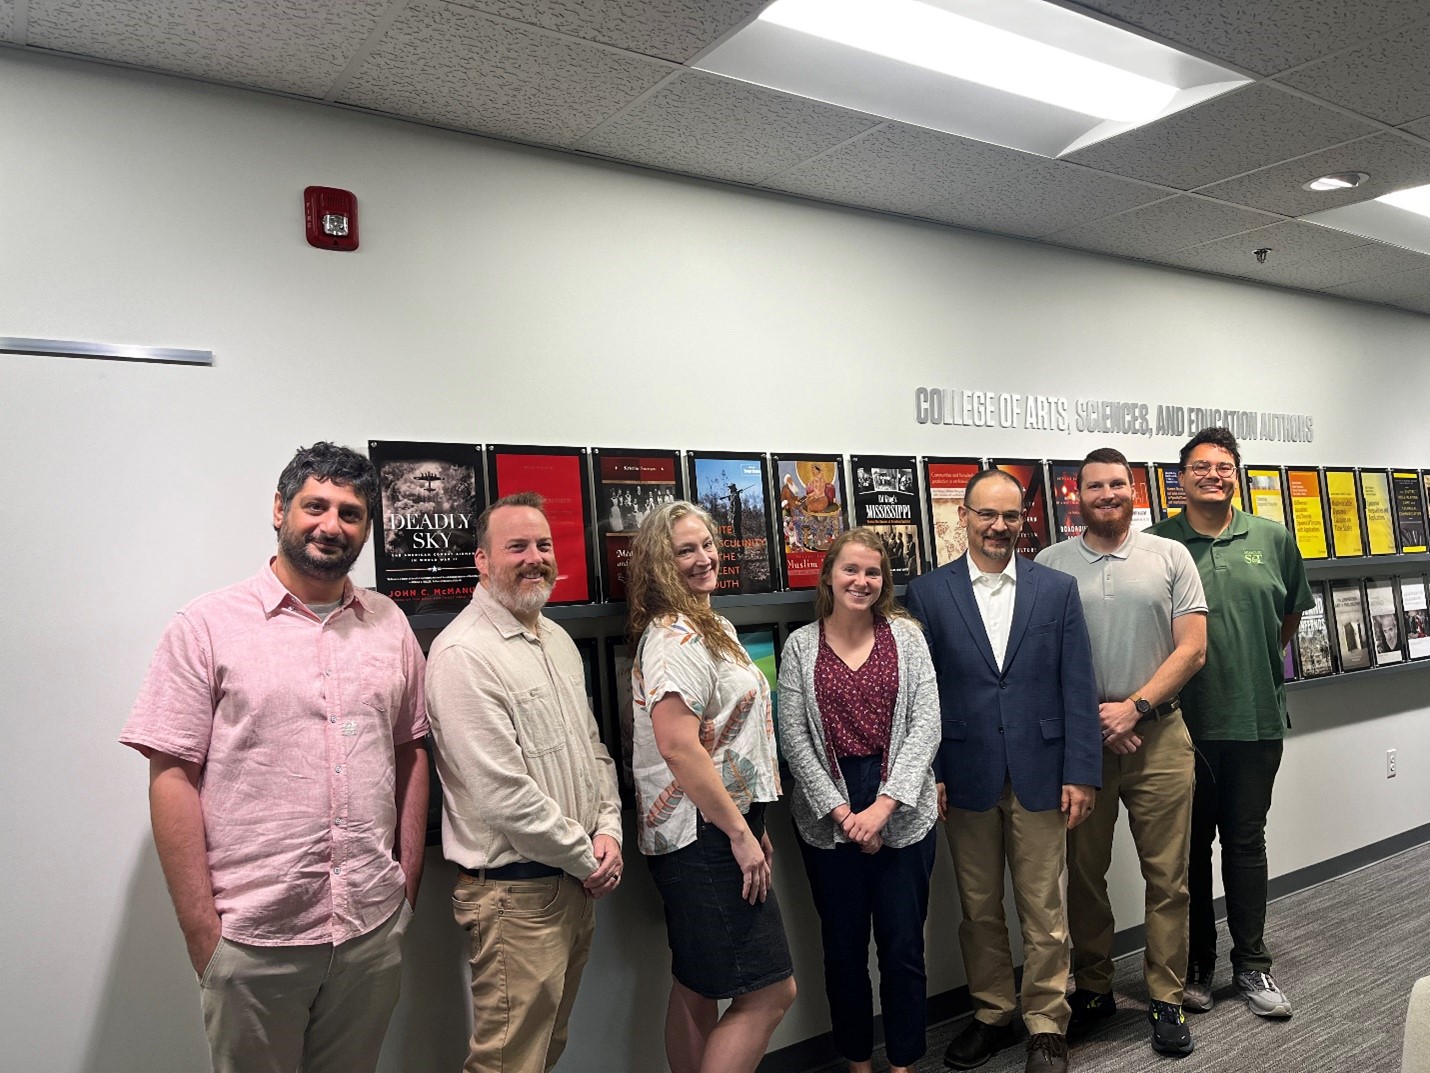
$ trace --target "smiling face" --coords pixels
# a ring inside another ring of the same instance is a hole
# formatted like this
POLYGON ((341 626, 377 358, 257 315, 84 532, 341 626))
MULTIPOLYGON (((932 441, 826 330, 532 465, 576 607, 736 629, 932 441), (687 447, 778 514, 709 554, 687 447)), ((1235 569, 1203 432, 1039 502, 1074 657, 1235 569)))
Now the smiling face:
POLYGON ((702 519, 696 515, 687 514, 675 521, 671 528, 672 552, 677 571, 688 588, 698 598, 707 601, 717 587, 719 572, 719 557, 714 538, 702 519))
POLYGON ((1088 462, 1083 468, 1079 494, 1081 514, 1089 532, 1095 537, 1119 540, 1129 531, 1134 510, 1133 493, 1128 468, 1120 464, 1088 462))
POLYGON ((544 513, 532 507, 505 506, 491 512, 486 537, 486 546, 478 546, 476 562, 484 584, 495 599, 520 620, 529 621, 537 615, 548 599, 557 579, 557 569, 550 528, 544 513))
POLYGON ((360 554, 367 537, 370 521, 365 501, 350 487, 309 476, 284 512, 279 494, 275 496, 273 521, 278 533, 278 553, 281 560, 298 574, 317 581, 330 582, 345 577, 360 554))
POLYGON ((1227 449, 1206 442, 1192 449, 1182 472, 1182 481, 1188 500, 1192 503, 1210 508, 1223 508, 1232 501, 1237 480, 1236 459, 1227 449), (1206 473, 1198 473, 1197 469, 1204 464, 1208 467, 1206 473))
POLYGON ((1018 485, 1011 480, 993 477, 978 482, 959 510, 960 519, 966 526, 970 556, 977 567, 984 572, 995 573, 1006 569, 1012 557, 1018 534, 1022 527, 1022 499, 1018 485), (980 511, 989 514, 988 520, 981 516, 980 511))
POLYGON ((861 614, 871 613, 883 589, 882 555, 878 552, 851 541, 841 548, 831 570, 830 581, 834 611, 861 614))

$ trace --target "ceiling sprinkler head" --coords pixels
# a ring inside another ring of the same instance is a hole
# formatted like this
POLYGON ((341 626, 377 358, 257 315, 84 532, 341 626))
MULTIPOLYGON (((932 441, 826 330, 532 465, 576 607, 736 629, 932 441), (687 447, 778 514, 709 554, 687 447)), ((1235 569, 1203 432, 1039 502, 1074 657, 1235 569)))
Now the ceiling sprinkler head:
POLYGON ((1260 264, 1265 264, 1271 251, 1271 248, 1260 248, 1253 251, 1257 262, 1260 264))

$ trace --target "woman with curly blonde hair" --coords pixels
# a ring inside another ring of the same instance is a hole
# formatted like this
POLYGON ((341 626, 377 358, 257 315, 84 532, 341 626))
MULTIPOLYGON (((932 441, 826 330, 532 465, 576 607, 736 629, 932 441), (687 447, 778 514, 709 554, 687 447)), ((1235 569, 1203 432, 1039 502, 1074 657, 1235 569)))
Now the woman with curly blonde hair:
POLYGON ((780 788, 768 683, 738 643, 733 626, 711 608, 710 597, 719 584, 720 547, 716 524, 706 511, 683 500, 657 508, 644 520, 634 540, 627 575, 630 634, 638 644, 632 672, 633 720, 633 774, 636 785, 639 842, 663 899, 674 976, 665 1025, 666 1054, 672 1073, 753 1073, 775 1028, 795 998, 792 962, 771 880, 772 849, 764 827, 764 804, 777 799, 780 788), (733 1000, 722 1017, 717 1009, 720 999, 733 1000))

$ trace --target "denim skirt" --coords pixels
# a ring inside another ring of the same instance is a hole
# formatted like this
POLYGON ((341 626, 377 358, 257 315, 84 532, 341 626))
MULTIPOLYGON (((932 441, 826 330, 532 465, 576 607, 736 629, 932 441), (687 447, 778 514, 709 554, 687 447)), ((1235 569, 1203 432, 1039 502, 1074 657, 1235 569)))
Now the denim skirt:
MULTIPOLYGON (((698 816, 696 841, 675 851, 648 858, 648 865, 662 898, 675 980, 704 998, 725 999, 756 991, 793 975, 793 965, 775 892, 771 888, 766 901, 752 905, 741 896, 743 877, 726 835, 718 827, 698 816)), ((755 802, 745 818, 757 839, 764 834, 764 805, 755 802)))

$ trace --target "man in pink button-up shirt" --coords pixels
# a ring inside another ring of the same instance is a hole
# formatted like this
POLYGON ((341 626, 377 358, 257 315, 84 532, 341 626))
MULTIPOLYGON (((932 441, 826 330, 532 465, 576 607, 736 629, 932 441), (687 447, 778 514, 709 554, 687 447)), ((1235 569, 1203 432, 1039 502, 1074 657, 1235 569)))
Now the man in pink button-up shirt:
POLYGON ((367 538, 377 497, 375 472, 367 458, 348 449, 321 442, 298 452, 280 477, 273 508, 278 553, 255 577, 193 601, 168 624, 121 739, 149 758, 151 813, 156 846, 199 985, 215 1073, 358 1073, 374 1069, 400 983, 400 949, 422 870, 428 785, 422 654, 402 612, 385 596, 353 586, 346 576, 367 538))

